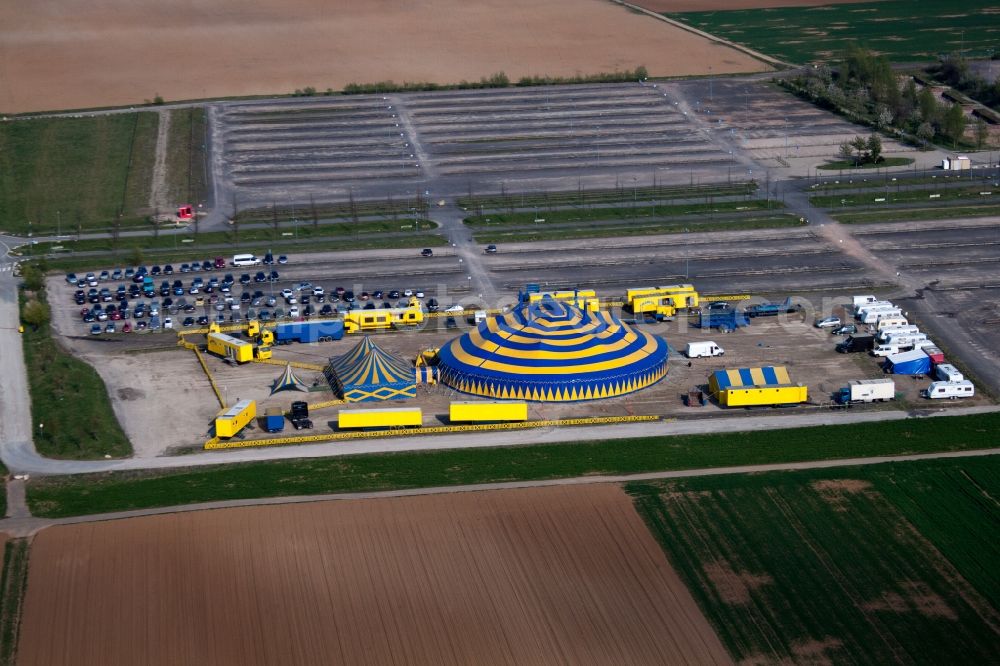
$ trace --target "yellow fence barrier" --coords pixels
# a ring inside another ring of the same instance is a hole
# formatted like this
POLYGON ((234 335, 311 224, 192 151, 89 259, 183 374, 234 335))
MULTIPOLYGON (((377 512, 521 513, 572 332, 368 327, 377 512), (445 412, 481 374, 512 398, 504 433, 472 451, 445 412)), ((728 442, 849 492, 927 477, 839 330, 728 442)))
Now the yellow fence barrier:
POLYGON ((650 422, 666 420, 659 416, 649 415, 591 417, 506 423, 466 425, 432 426, 428 427, 350 432, 333 432, 324 434, 295 436, 266 439, 220 441, 217 437, 207 441, 203 444, 206 450, 295 444, 362 439, 377 439, 389 437, 415 436, 435 434, 447 434, 504 430, 513 430, 550 427, 599 425, 638 422, 650 422))
POLYGON ((293 367, 297 368, 322 372, 326 366, 296 361, 290 361, 278 359, 262 359, 254 358, 252 362, 280 366, 284 366, 289 364, 293 367))
POLYGON ((211 386, 220 404, 222 409, 226 409, 227 405, 205 361, 200 351, 197 346, 190 343, 184 343, 185 347, 193 350, 210 383, 211 386))

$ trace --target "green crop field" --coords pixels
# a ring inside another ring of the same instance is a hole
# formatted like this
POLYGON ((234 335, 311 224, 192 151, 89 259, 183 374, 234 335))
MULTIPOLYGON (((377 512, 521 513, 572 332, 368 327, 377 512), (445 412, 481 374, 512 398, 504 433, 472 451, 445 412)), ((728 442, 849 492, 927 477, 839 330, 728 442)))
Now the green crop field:
POLYGON ((969 56, 986 57, 1000 42, 1000 29, 995 12, 997 3, 987 0, 885 0, 877 2, 807 7, 795 7, 667 14, 672 18, 719 36, 793 63, 820 63, 839 58, 850 41, 897 61, 920 61, 935 60, 941 54, 961 52, 969 56))
POLYGON ((1000 460, 993 456, 955 461, 930 461, 850 469, 713 477, 668 482, 629 484, 627 488, 643 516, 736 660, 742 663, 989 663, 995 661, 1000 643, 996 564, 1000 554, 1000 460))
POLYGON ((116 114, 86 118, 42 118, 0 122, 0 226, 3 231, 14 233, 55 234, 59 231, 65 234, 108 227, 121 208, 123 226, 133 226, 141 223, 148 201, 158 119, 154 112, 116 114))

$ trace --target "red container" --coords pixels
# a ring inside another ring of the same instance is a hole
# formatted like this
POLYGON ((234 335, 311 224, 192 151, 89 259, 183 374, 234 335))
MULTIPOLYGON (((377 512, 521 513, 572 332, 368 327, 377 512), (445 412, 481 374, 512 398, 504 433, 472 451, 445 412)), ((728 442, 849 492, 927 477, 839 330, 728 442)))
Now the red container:
POLYGON ((944 354, 939 348, 935 347, 926 347, 922 349, 926 355, 930 358, 932 363, 936 365, 944 362, 944 354))

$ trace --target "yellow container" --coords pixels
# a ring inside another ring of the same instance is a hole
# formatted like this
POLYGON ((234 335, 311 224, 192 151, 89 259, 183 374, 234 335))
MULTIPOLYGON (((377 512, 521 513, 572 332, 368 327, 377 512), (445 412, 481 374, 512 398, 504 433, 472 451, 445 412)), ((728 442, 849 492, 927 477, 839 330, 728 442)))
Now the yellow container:
POLYGON ((385 409, 345 410, 338 411, 338 427, 342 429, 349 428, 383 428, 420 426, 422 422, 422 410, 418 408, 387 408, 385 409))
POLYGON ((234 436, 255 418, 257 413, 256 408, 256 401, 247 399, 240 401, 217 416, 215 423, 216 436, 222 438, 228 438, 234 436))
POLYGON ((461 422, 503 422, 526 421, 528 417, 527 403, 522 402, 482 401, 469 401, 465 402, 450 402, 449 420, 454 423, 461 422))
POLYGON ((797 404, 807 401, 807 387, 803 385, 733 388, 725 389, 717 394, 720 404, 728 407, 767 406, 797 404))
POLYGON ((209 333, 207 337, 207 351, 224 358, 229 357, 239 363, 244 363, 253 360, 253 345, 246 341, 238 339, 226 334, 220 333, 209 333))

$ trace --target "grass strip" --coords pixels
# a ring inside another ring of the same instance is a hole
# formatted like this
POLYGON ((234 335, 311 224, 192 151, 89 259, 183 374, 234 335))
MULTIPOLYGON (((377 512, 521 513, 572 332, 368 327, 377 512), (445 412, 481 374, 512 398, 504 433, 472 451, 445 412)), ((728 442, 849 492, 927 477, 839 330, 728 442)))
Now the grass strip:
POLYGON ((886 206, 898 203, 906 203, 936 201, 951 201, 961 199, 974 199, 982 201, 994 200, 1000 196, 1000 189, 987 186, 978 186, 967 188, 925 189, 915 190, 903 190, 895 192, 887 190, 858 194, 848 194, 836 196, 816 196, 810 197, 810 202, 817 207, 832 209, 842 206, 871 206, 877 204, 886 206), (877 202, 876 199, 885 199, 877 202))
POLYGON ((858 165, 853 161, 843 160, 829 162, 815 167, 819 170, 858 171, 871 170, 877 170, 882 168, 908 165, 913 163, 915 159, 903 157, 888 157, 877 163, 869 163, 858 165))
POLYGON ((595 204, 646 202, 661 199, 697 198, 707 196, 736 196, 753 194, 757 188, 756 181, 727 184, 712 184, 681 186, 665 186, 588 190, 584 189, 538 194, 519 194, 471 196, 460 197, 455 201, 461 208, 472 209, 482 207, 486 209, 507 209, 511 207, 530 207, 537 206, 546 208, 556 205, 583 206, 595 204))
MULTIPOLYGON (((94 368, 64 351, 53 338, 48 322, 36 327, 25 322, 22 337, 31 403, 31 416, 33 423, 33 438, 37 449, 43 456, 66 459, 96 459, 109 455, 113 457, 126 457, 132 455, 132 448, 113 412, 105 384, 94 368)), ((46 311, 48 306, 43 289, 32 296, 46 311)), ((23 317, 29 299, 22 295, 21 304, 23 317)))
POLYGON ((577 443, 379 454, 241 464, 167 472, 124 472, 30 479, 26 495, 33 516, 59 517, 221 500, 425 487, 686 469, 974 449, 985 447, 1000 423, 1000 412, 980 415, 800 428, 771 432, 654 437, 577 443))
POLYGON ((799 217, 788 215, 757 218, 745 218, 729 220, 717 220, 655 224, 643 224, 596 226, 581 228, 542 230, 508 231, 492 230, 474 234, 475 242, 482 243, 522 242, 588 238, 616 238, 633 236, 695 232, 725 231, 793 227, 807 225, 799 217))
POLYGON ((1000 205, 979 206, 912 208, 897 208, 875 211, 849 212, 842 213, 830 212, 831 217, 843 224, 871 224, 885 222, 902 222, 928 220, 988 217, 1000 215, 1000 205))
POLYGON ((16 662, 17 642, 28 572, 29 548, 28 539, 13 539, 6 543, 3 561, 2 576, 0 576, 0 666, 13 666, 16 662))
POLYGON ((686 215, 744 211, 781 209, 784 205, 779 201, 754 199, 752 200, 724 201, 667 205, 612 207, 605 207, 590 209, 563 209, 523 212, 496 213, 470 216, 463 220, 466 225, 477 226, 547 224, 578 222, 609 221, 650 217, 666 217, 686 215))

